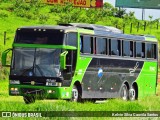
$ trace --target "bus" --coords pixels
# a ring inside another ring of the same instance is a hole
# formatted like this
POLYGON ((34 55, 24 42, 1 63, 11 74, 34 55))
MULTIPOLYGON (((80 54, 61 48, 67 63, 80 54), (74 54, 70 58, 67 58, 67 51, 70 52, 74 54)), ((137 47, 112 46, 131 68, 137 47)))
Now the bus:
POLYGON ((31 26, 21 27, 17 29, 12 48, 5 50, 2 54, 2 66, 10 66, 9 83, 9 95, 14 96, 23 96, 24 101, 26 104, 33 103, 37 100, 46 99, 62 99, 70 101, 81 102, 85 100, 94 102, 97 100, 102 100, 110 98, 120 98, 124 100, 129 100, 133 101, 145 96, 156 94, 158 66, 158 43, 156 37, 149 35, 131 35, 122 33, 122 31, 113 27, 92 24, 78 23, 71 23, 67 24, 63 24, 52 26, 31 26), (10 65, 7 61, 9 50, 12 54, 10 65))

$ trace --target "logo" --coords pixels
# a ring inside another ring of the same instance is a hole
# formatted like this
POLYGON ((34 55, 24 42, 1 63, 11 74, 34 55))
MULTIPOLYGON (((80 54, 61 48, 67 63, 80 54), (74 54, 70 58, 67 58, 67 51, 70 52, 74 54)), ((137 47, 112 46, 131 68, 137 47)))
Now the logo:
POLYGON ((35 85, 35 81, 31 81, 31 85, 35 85))
POLYGON ((2 112, 2 117, 11 117, 11 112, 2 112))
POLYGON ((33 73, 31 72, 29 72, 29 76, 33 76, 33 73))
POLYGON ((103 75, 103 69, 101 68, 99 68, 98 72, 98 76, 100 79, 103 75))
POLYGON ((154 71, 152 72, 156 71, 156 68, 155 67, 150 66, 149 70, 150 68, 150 71, 154 71))
POLYGON ((135 71, 136 71, 139 66, 139 62, 136 62, 136 66, 135 64, 134 68, 130 68, 129 70, 130 76, 134 76, 135 71))

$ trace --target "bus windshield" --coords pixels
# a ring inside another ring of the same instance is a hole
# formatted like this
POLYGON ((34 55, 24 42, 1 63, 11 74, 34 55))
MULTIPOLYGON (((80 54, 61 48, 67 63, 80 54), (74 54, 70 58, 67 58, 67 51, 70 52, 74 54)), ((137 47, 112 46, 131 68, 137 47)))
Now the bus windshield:
POLYGON ((38 77, 42 76, 47 77, 58 77, 61 75, 60 68, 60 64, 59 62, 60 58, 59 58, 61 51, 61 49, 51 49, 33 48, 16 48, 15 50, 14 48, 13 55, 12 64, 11 75, 22 76, 33 76, 38 77))
POLYGON ((64 32, 59 30, 41 30, 27 29, 23 29, 21 30, 17 30, 16 36, 15 39, 15 41, 13 42, 17 43, 21 43, 34 44, 46 44, 61 45, 63 44, 64 32))

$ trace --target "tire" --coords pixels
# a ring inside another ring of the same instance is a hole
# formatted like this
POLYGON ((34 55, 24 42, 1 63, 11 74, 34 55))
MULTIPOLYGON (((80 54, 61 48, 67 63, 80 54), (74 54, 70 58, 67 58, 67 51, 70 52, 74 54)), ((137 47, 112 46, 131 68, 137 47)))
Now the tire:
POLYGON ((27 104, 34 103, 35 101, 35 97, 33 96, 23 96, 24 102, 27 104))
POLYGON ((74 102, 81 102, 82 101, 81 94, 80 90, 77 88, 78 87, 74 85, 73 89, 72 90, 72 96, 71 101, 74 102))
POLYGON ((127 86, 124 84, 123 84, 120 91, 120 96, 122 99, 123 100, 127 101, 129 97, 129 92, 127 86))
POLYGON ((129 99, 132 101, 136 100, 137 93, 134 87, 132 87, 129 91, 129 99))

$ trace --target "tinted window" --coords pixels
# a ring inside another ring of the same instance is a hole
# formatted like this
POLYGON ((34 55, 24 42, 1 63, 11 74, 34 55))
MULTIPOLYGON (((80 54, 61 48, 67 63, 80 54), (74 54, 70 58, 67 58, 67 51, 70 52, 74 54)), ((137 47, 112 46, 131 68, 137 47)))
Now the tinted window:
POLYGON ((77 47, 77 33, 68 33, 67 35, 66 44, 68 45, 77 47))
POLYGON ((80 45, 82 54, 83 53, 92 53, 93 51, 93 41, 90 36, 88 36, 84 35, 86 36, 81 36, 80 45))
POLYGON ((130 51, 131 53, 130 48, 130 41, 123 41, 123 56, 130 56, 130 51))
POLYGON ((60 62, 59 64, 60 59, 59 57, 61 53, 61 49, 56 49, 38 48, 17 48, 13 50, 14 56, 14 57, 12 60, 12 64, 11 75, 26 76, 33 76, 58 77, 60 72, 60 62))
POLYGON ((135 53, 136 57, 142 57, 141 52, 142 54, 142 43, 140 42, 136 42, 135 49, 136 47, 136 52, 135 53))
POLYGON ((130 57, 134 57, 133 56, 134 51, 133 53, 134 49, 133 50, 134 46, 133 41, 130 41, 130 57))
POLYGON ((147 46, 146 51, 147 49, 146 53, 147 51, 147 58, 156 58, 156 45, 155 44, 147 43, 147 44, 146 48, 147 46))
POLYGON ((106 48, 107 50, 106 43, 106 39, 102 38, 96 38, 96 54, 106 54, 106 48))
POLYGON ((59 30, 49 30, 51 29, 47 30, 48 29, 44 30, 40 30, 36 29, 38 30, 30 29, 24 29, 20 30, 17 30, 16 38, 15 39, 15 43, 22 43, 37 44, 49 44, 58 45, 62 45, 63 43, 64 32, 59 30))
POLYGON ((145 58, 145 43, 142 43, 142 53, 141 54, 142 58, 145 58))
POLYGON ((117 40, 111 39, 111 55, 116 55, 120 56, 121 52, 121 48, 120 50, 121 47, 120 44, 120 40, 117 40))

